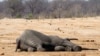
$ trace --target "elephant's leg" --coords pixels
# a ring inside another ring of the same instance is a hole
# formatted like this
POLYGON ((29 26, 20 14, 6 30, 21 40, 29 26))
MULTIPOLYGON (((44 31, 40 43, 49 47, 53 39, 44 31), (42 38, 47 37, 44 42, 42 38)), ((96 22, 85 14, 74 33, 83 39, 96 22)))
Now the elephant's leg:
POLYGON ((38 45, 37 47, 37 51, 45 51, 45 49, 41 46, 43 45, 38 45))
POLYGON ((68 46, 66 46, 65 49, 65 51, 72 51, 72 47, 68 46))
POLYGON ((36 48, 28 47, 27 51, 30 52, 36 51, 36 48))
POLYGON ((26 44, 25 42, 21 41, 20 46, 20 51, 28 51, 28 47, 30 50, 30 45, 26 44))
POLYGON ((69 41, 65 40, 62 44, 64 44, 62 45, 67 47, 67 49, 70 49, 70 47, 72 51, 81 51, 83 49, 81 47, 69 41))
POLYGON ((82 49, 82 47, 78 46, 73 46, 73 51, 81 51, 82 49))
POLYGON ((57 51, 65 51, 65 47, 63 46, 55 46, 54 50, 57 51))
POLYGON ((26 51, 31 52, 36 51, 36 48, 34 47, 32 47, 26 44, 23 44, 23 46, 21 46, 21 51, 26 51))

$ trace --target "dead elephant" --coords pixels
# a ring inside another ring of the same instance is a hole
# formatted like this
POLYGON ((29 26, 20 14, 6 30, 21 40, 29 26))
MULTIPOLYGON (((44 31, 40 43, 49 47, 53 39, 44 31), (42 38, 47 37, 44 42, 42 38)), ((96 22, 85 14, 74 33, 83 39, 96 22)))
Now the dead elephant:
POLYGON ((80 51, 83 49, 81 47, 75 44, 74 44, 71 42, 65 39, 63 39, 57 36, 48 36, 39 32, 32 30, 25 30, 25 31, 16 41, 17 45, 16 48, 16 52, 18 48, 19 49, 22 51, 55 51, 53 50, 58 51, 80 51))

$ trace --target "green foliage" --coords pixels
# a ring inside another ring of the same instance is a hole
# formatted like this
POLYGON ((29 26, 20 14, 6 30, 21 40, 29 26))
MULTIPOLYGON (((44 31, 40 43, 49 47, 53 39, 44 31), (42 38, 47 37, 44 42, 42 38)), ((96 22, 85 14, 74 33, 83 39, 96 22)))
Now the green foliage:
POLYGON ((31 13, 29 13, 26 18, 27 19, 29 20, 34 18, 33 14, 31 13))
POLYGON ((23 17, 22 16, 21 14, 18 14, 14 17, 19 18, 23 17))

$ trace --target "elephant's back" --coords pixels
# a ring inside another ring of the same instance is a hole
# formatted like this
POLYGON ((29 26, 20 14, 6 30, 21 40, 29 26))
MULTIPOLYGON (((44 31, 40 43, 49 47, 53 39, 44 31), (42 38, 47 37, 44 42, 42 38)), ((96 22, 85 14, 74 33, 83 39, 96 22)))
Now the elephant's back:
POLYGON ((38 37, 41 41, 48 44, 52 42, 51 41, 50 37, 44 34, 34 30, 32 30, 33 34, 38 37))
POLYGON ((56 46, 62 45, 63 39, 59 38, 61 37, 55 36, 49 36, 51 39, 51 43, 54 45, 58 45, 56 46))
POLYGON ((20 40, 27 44, 31 45, 36 44, 42 44, 42 41, 30 30, 25 30, 23 34, 18 38, 22 39, 20 40))

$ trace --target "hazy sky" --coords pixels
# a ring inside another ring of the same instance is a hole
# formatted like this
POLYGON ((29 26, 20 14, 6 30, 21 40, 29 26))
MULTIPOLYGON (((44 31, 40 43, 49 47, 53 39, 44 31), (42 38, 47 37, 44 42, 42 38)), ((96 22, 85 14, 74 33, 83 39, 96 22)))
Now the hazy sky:
POLYGON ((54 0, 50 0, 48 1, 52 1, 54 0))
POLYGON ((4 1, 2 0, 0 0, 0 1, 4 1))
MULTIPOLYGON (((47 0, 50 1, 54 1, 52 0, 47 0)), ((84 1, 88 1, 90 0, 86 0, 84 1)), ((0 0, 0 1, 4 1, 2 0, 0 0)))
MULTIPOLYGON (((0 1, 4 1, 2 0, 0 0, 0 1)), ((51 1, 53 0, 48 0, 51 1)))

